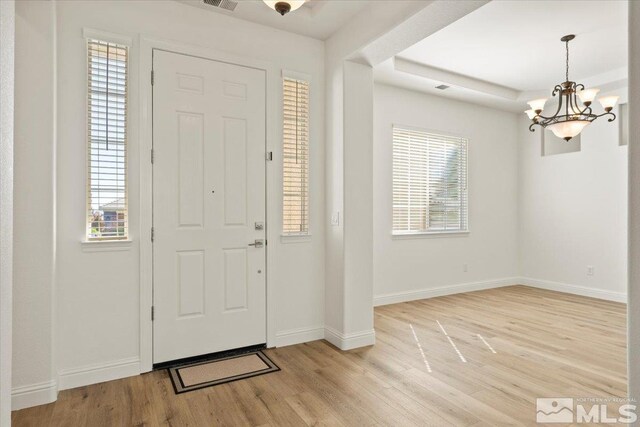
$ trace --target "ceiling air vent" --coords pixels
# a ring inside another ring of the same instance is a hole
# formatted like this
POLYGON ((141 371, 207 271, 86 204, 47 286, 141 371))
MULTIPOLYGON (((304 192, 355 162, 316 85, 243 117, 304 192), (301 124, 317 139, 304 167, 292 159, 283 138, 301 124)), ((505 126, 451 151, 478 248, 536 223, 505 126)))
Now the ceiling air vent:
POLYGON ((211 6, 221 8, 230 11, 234 11, 238 3, 238 2, 231 0, 203 0, 203 4, 204 3, 211 6))
POLYGON ((436 89, 443 90, 448 89, 450 86, 443 84, 440 85, 435 87, 436 89))

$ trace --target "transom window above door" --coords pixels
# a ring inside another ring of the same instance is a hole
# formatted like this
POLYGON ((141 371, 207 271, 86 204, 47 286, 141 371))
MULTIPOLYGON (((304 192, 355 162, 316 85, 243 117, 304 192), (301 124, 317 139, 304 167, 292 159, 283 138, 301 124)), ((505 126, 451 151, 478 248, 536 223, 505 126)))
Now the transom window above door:
POLYGON ((460 232, 468 232, 467 150, 468 140, 461 137, 439 134, 407 127, 393 126, 393 235, 430 234, 460 232))

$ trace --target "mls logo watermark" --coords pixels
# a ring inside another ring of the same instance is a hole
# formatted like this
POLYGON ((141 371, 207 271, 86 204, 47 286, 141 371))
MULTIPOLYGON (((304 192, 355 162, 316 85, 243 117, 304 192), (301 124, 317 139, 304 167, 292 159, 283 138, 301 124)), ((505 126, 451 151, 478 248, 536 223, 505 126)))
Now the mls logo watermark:
POLYGON ((628 399, 618 398, 569 398, 559 397, 557 398, 538 398, 536 408, 536 423, 604 423, 611 424, 615 423, 628 424, 635 423, 638 419, 636 412, 635 400, 632 405, 628 399))
POLYGON ((537 423, 572 423, 574 418, 574 411, 573 413, 574 403, 573 398, 538 398, 536 408, 536 419, 537 423))

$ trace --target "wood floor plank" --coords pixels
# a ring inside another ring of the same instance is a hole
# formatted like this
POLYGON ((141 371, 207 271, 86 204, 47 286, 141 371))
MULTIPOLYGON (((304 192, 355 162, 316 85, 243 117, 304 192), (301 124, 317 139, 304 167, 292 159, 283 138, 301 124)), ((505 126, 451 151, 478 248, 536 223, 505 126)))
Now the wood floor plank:
MULTIPOLYGON (((375 309, 376 346, 342 352, 324 340, 265 351, 283 370, 274 373, 176 395, 166 371, 156 371, 135 377, 63 391, 55 403, 12 412, 13 426, 316 426, 441 425, 464 426, 535 425, 535 402, 537 397, 575 397, 614 398, 626 396, 626 306, 622 304, 522 286, 512 286, 379 307, 375 309)), ((620 402, 607 404, 610 414, 616 413, 620 402)))

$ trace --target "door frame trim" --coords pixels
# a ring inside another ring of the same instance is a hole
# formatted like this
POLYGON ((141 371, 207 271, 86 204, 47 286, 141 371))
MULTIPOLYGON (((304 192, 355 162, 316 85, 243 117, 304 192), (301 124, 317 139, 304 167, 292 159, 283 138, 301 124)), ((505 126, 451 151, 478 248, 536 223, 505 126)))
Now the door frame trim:
MULTIPOLYGON (((153 180, 151 158, 153 126, 151 73, 153 65, 153 49, 163 50, 257 69, 265 71, 265 112, 266 116, 265 143, 265 151, 273 151, 277 140, 277 128, 271 125, 277 116, 278 86, 277 80, 271 77, 279 75, 278 69, 270 62, 235 55, 214 49, 141 35, 139 39, 139 133, 140 201, 140 329, 139 337, 140 355, 140 373, 148 372, 153 369, 153 323, 151 319, 151 308, 153 304, 153 248, 151 240, 151 231, 153 215, 153 180)), ((270 275, 272 271, 272 256, 265 245, 266 255, 266 330, 267 348, 276 344, 275 317, 275 289, 271 286, 270 275)), ((273 179, 274 172, 267 161, 265 169, 265 209, 266 237, 267 241, 277 239, 277 227, 269 227, 269 206, 268 202, 271 198, 271 192, 268 185, 273 179)))

